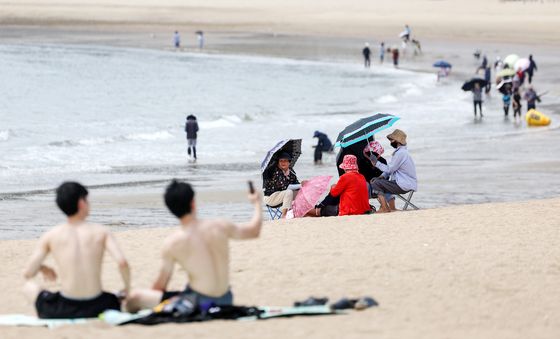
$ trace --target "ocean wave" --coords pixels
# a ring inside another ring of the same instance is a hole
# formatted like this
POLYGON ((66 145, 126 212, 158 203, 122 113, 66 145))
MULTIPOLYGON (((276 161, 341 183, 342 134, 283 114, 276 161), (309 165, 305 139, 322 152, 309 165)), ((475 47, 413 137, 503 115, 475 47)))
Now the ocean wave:
POLYGON ((173 136, 170 132, 165 130, 166 131, 161 131, 150 133, 142 133, 130 134, 124 137, 124 140, 137 141, 144 141, 163 140, 172 138, 173 136))
POLYGON ((240 124, 244 121, 249 121, 253 119, 247 114, 242 117, 235 115, 228 115, 222 116, 218 119, 210 121, 203 121, 198 124, 203 128, 207 129, 222 128, 234 127, 240 124))
POLYGON ((48 143, 49 146, 60 147, 92 146, 108 144, 119 142, 132 141, 146 141, 163 140, 172 138, 173 136, 169 131, 165 130, 149 133, 137 133, 114 137, 108 137, 92 138, 77 140, 68 140, 56 141, 48 143))
POLYGON ((378 103, 382 104, 393 103, 398 101, 396 97, 392 95, 384 95, 378 98, 377 98, 375 102, 378 103))
POLYGON ((10 134, 11 136, 10 130, 1 130, 0 133, 0 141, 6 141, 10 138, 10 134))
POLYGON ((402 87, 403 88, 405 97, 412 96, 418 96, 422 95, 422 90, 417 86, 413 84, 406 84, 400 87, 402 87))

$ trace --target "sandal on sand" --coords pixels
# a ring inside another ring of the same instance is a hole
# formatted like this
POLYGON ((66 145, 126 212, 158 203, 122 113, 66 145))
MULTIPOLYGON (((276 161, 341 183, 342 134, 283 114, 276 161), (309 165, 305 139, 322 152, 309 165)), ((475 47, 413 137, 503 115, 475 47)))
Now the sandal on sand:
POLYGON ((362 310, 374 306, 378 306, 378 304, 373 298, 369 297, 362 297, 358 299, 353 299, 343 298, 338 301, 330 306, 333 310, 355 309, 358 310, 362 310))
POLYGON ((298 301, 294 302, 294 306, 296 307, 305 306, 319 306, 324 305, 328 302, 328 298, 321 298, 309 297, 309 298, 303 301, 298 301))

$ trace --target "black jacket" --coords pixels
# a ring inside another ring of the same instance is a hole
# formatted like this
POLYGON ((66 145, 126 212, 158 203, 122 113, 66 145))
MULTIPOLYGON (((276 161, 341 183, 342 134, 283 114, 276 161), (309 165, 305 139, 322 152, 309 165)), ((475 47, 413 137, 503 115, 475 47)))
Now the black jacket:
POLYGON ((197 139, 197 133, 199 129, 196 119, 188 119, 185 125, 185 131, 187 135, 187 139, 197 139))

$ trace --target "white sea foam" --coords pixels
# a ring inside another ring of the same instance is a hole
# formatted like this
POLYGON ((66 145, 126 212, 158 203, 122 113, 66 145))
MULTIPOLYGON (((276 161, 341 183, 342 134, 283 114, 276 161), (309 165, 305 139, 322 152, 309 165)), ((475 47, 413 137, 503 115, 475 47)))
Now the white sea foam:
POLYGON ((376 99, 375 102, 381 104, 393 103, 398 101, 396 97, 388 94, 389 95, 384 95, 376 99))
POLYGON ((149 141, 164 140, 173 138, 173 136, 169 131, 165 130, 166 131, 159 131, 151 133, 137 133, 128 135, 124 137, 125 140, 138 141, 149 141))
POLYGON ((199 125, 201 129, 203 128, 208 129, 225 128, 234 127, 239 124, 242 123, 245 118, 246 117, 242 118, 238 116, 234 115, 226 115, 218 119, 210 121, 199 121, 199 125))
POLYGON ((0 133, 0 142, 3 141, 7 141, 10 137, 11 134, 9 130, 1 130, 0 133))

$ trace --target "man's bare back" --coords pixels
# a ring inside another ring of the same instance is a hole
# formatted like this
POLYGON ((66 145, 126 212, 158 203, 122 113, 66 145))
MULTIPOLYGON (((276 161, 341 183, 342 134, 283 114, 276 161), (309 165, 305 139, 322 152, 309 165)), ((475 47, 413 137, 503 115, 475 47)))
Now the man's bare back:
POLYGON ((120 272, 125 286, 123 290, 124 294, 128 292, 130 285, 130 274, 127 262, 116 241, 107 228, 100 225, 87 223, 86 219, 89 214, 89 203, 87 199, 87 189, 77 182, 64 182, 57 190, 57 203, 60 208, 68 217, 66 223, 56 226, 42 236, 23 273, 26 282, 23 288, 25 294, 30 301, 35 304, 38 315, 44 318, 62 318, 95 317, 105 309, 120 309, 120 303, 115 295, 102 291, 101 276, 101 269, 104 252, 107 251, 118 263, 120 272), (46 280, 56 281, 58 277, 62 289, 58 292, 52 292, 45 289, 33 278, 40 272, 46 280), (52 254, 57 267, 57 271, 43 264, 49 254, 52 254))
MULTIPOLYGON (((104 252, 107 248, 111 255, 118 258, 122 257, 119 251, 115 251, 114 239, 107 229, 100 225, 84 223, 58 225, 45 234, 40 241, 40 245, 51 253, 56 263, 58 276, 61 286, 61 293, 65 296, 71 298, 82 299, 94 297, 100 294, 102 290, 101 277, 101 266, 104 252)), ((42 250, 37 254, 41 255, 46 252, 42 250)), ((33 267, 40 264, 35 260, 33 267)))
POLYGON ((180 221, 180 226, 164 241, 162 253, 162 262, 158 276, 151 289, 146 289, 133 291, 127 302, 127 309, 132 312, 145 308, 153 307, 166 298, 179 293, 195 293, 205 299, 212 299, 211 302, 231 304, 233 297, 229 288, 229 239, 251 239, 259 236, 262 223, 262 209, 260 196, 256 193, 249 194, 249 199, 254 207, 254 213, 252 218, 249 222, 237 224, 224 220, 201 220, 197 219, 194 207, 194 192, 189 184, 173 181, 166 190, 165 200, 170 210, 180 221), (188 280, 188 286, 183 292, 177 291, 167 291, 167 287, 173 273, 174 263, 178 264, 187 272, 188 280))
POLYGON ((186 226, 182 227, 167 238, 164 244, 164 257, 174 260, 187 272, 189 284, 191 288, 201 293, 211 296, 217 297, 226 293, 229 287, 229 247, 228 242, 230 237, 228 233, 229 222, 221 220, 197 220, 186 226))

